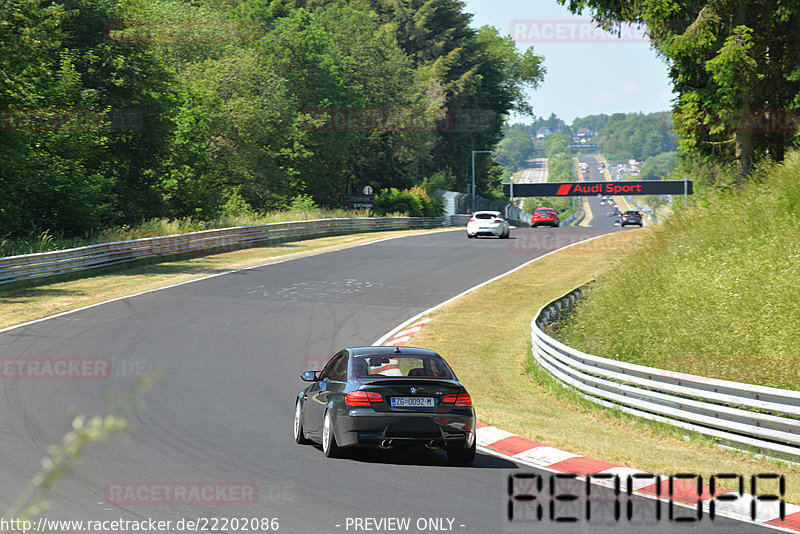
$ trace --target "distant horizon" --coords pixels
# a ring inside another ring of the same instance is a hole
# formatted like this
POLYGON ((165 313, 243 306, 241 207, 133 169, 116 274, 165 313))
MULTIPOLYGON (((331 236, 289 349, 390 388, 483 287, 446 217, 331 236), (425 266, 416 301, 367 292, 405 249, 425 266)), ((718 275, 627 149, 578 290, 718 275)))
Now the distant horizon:
MULTIPOLYGON (((660 112, 656 111, 652 112, 630 111, 623 111, 621 112, 612 112, 592 113, 588 115, 583 115, 576 117, 570 122, 568 122, 556 114, 557 118, 564 120, 565 124, 571 128, 575 121, 575 120, 587 117, 588 116, 595 116, 603 114, 610 116, 616 114, 621 114, 628 115, 637 114, 648 115, 658 113, 671 113, 670 111, 664 112, 660 112)), ((544 120, 548 120, 550 116, 549 114, 546 116, 537 116, 538 119, 528 116, 523 116, 525 117, 518 116, 519 120, 513 120, 509 119, 508 124, 510 126, 518 124, 521 124, 525 126, 531 126, 534 121, 539 119, 544 120)))
MULTIPOLYGON (((626 28, 621 39, 597 30, 590 21, 588 11, 580 16, 573 15, 555 0, 535 0, 523 3, 518 0, 464 0, 465 11, 473 15, 472 27, 493 26, 503 35, 510 35, 516 39, 517 49, 522 52, 532 45, 535 53, 544 56, 544 64, 548 72, 541 86, 527 95, 535 116, 549 117, 552 112, 570 125, 578 118, 589 115, 621 113, 654 113, 671 112, 674 95, 668 75, 668 66, 657 55, 639 29, 634 27, 626 28)), ((509 123, 530 122, 532 117, 511 113, 509 123)))

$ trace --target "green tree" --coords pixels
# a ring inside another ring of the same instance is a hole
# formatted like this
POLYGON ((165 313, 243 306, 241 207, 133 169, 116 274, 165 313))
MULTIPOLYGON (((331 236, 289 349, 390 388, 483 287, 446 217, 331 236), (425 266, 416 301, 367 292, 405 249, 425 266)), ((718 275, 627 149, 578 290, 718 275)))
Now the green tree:
MULTIPOLYGON (((462 190, 469 178, 471 150, 493 150, 503 134, 503 122, 510 111, 530 113, 525 93, 539 84, 544 74, 542 58, 530 50, 520 54, 511 40, 490 27, 472 29, 470 17, 459 0, 225 0, 122 2, 115 0, 7 0, 0 5, 0 39, 5 45, 0 61, 0 104, 5 128, 0 129, 0 237, 42 233, 78 235, 112 225, 130 224, 149 217, 210 217, 222 213, 241 213, 287 207, 299 197, 326 207, 340 206, 344 195, 368 186, 411 190, 424 179, 462 190)), ((478 193, 498 195, 503 169, 486 156, 477 158, 478 193)))
POLYGON ((556 154, 547 160, 548 172, 548 182, 562 182, 575 180, 575 168, 571 154, 561 152, 556 154))
POLYGON ((529 133, 523 128, 519 126, 513 126, 506 129, 504 137, 499 143, 494 156, 496 160, 505 167, 508 172, 512 173, 524 167, 527 160, 534 157, 534 147, 529 133))
POLYGON ((145 47, 117 46, 104 36, 106 22, 125 17, 125 10, 115 2, 84 2, 80 0, 66 0, 58 6, 32 1, 3 3, 2 41, 5 47, 1 67, 3 84, 0 88, 0 106, 8 115, 9 127, 0 133, 0 235, 24 235, 49 229, 58 234, 78 235, 106 225, 158 214, 158 195, 154 188, 157 171, 163 159, 170 126, 167 114, 171 104, 170 77, 158 59, 145 47))
POLYGON ((601 129, 605 128, 609 120, 609 116, 605 114, 600 114, 596 115, 591 115, 574 119, 571 127, 576 133, 579 128, 588 128, 593 134, 597 135, 601 129))
POLYGON ((344 173, 345 187, 348 192, 360 191, 366 184, 375 187, 409 187, 418 182, 426 167, 430 169, 430 153, 436 139, 438 102, 426 98, 417 83, 412 62, 401 49, 390 26, 382 24, 377 13, 362 6, 332 4, 314 12, 315 17, 331 38, 330 51, 342 72, 343 86, 356 95, 359 108, 350 109, 346 112, 357 118, 362 111, 364 120, 352 121, 356 127, 347 132, 334 132, 327 134, 328 139, 338 139, 344 133, 351 135, 356 145, 348 152, 344 173))
POLYGON ((272 73, 258 53, 251 49, 233 49, 219 59, 208 59, 187 68, 184 74, 186 81, 181 98, 182 105, 175 117, 176 130, 172 140, 171 157, 161 182, 160 189, 172 217, 190 216, 211 217, 216 215, 234 191, 250 206, 257 210, 279 209, 300 189, 290 173, 285 172, 284 164, 293 158, 285 147, 293 133, 294 110, 290 105, 284 81, 272 73))
POLYGON ((645 161, 641 168, 639 178, 641 180, 661 180, 665 179, 671 174, 678 164, 678 152, 665 152, 652 156, 645 161))
POLYGON ((708 0, 677 2, 662 0, 643 0, 635 2, 620 2, 613 0, 558 0, 576 14, 588 9, 595 20, 611 25, 628 22, 646 25, 652 44, 669 63, 673 87, 677 95, 674 110, 675 128, 679 135, 681 148, 715 162, 736 161, 738 181, 740 185, 750 175, 754 162, 764 157, 781 162, 786 147, 794 142, 797 129, 793 116, 800 106, 800 75, 800 34, 796 31, 800 22, 800 8, 795 4, 777 0, 758 0, 751 2, 719 2, 708 0))
POLYGON ((545 138, 545 154, 547 158, 550 158, 557 154, 569 154, 569 150, 568 145, 571 144, 571 139, 565 135, 553 134, 545 138))
POLYGON ((597 133, 595 140, 608 158, 619 160, 635 159, 643 160, 662 152, 672 151, 676 149, 676 136, 672 128, 672 124, 668 115, 660 113, 643 114, 639 113, 631 114, 615 114, 609 117, 605 127, 597 133))
MULTIPOLYGON (((530 49, 523 54, 516 52, 513 41, 491 28, 470 28, 471 15, 464 12, 464 3, 457 0, 411 0, 404 2, 393 0, 368 0, 383 22, 393 29, 399 45, 411 59, 430 108, 437 107, 450 119, 447 127, 438 133, 431 163, 435 169, 452 168, 457 176, 459 189, 464 188, 471 175, 471 150, 489 150, 501 139, 503 118, 511 110, 529 111, 526 104, 525 91, 538 86, 544 75, 543 59, 530 49)), ((490 162, 485 158, 476 158, 477 192, 489 189, 483 177, 489 175, 490 162)))
POLYGON ((83 101, 80 105, 108 111, 108 131, 101 150, 97 150, 83 162, 86 169, 104 176, 110 185, 110 194, 117 212, 116 223, 160 215, 160 196, 157 190, 158 176, 165 156, 173 126, 168 117, 175 104, 172 87, 173 77, 151 47, 134 44, 118 43, 106 37, 107 24, 111 20, 124 20, 128 15, 124 7, 113 0, 64 0, 63 5, 69 14, 61 25, 65 35, 63 57, 69 57, 81 79, 83 101))

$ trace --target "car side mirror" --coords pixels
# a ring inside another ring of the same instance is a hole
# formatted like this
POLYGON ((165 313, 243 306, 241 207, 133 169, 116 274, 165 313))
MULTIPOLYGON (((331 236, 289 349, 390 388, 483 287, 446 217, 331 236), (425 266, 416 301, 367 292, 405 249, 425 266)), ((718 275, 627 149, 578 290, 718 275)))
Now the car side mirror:
POLYGON ((314 382, 319 381, 318 374, 317 376, 318 371, 305 371, 307 372, 303 372, 300 376, 303 381, 310 382, 314 382))

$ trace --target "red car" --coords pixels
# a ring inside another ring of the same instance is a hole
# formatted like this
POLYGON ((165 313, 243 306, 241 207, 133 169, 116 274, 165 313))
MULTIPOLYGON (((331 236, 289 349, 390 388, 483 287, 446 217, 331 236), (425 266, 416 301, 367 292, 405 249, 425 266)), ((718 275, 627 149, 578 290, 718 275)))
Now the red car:
POLYGON ((531 226, 535 228, 535 227, 543 225, 554 227, 558 227, 560 223, 558 216, 553 208, 537 208, 532 216, 531 222, 531 226))

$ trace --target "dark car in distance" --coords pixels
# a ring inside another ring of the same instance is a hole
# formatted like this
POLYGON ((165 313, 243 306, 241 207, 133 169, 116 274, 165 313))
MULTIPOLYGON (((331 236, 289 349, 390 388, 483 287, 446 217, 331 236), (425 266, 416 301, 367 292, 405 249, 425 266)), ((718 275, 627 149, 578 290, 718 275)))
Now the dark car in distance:
POLYGON ((341 456, 343 447, 376 446, 383 449, 391 449, 408 445, 420 445, 433 450, 444 449, 451 463, 464 464, 474 461, 476 448, 475 433, 476 418, 470 395, 441 356, 432 350, 409 347, 370 347, 346 348, 336 353, 320 371, 305 371, 300 377, 310 385, 298 393, 295 406, 294 437, 298 444, 313 442, 320 443, 327 457, 341 456))
POLYGON ((641 227, 643 226, 643 222, 641 213, 637 211, 633 210, 628 210, 623 212, 621 218, 621 226, 623 227, 627 225, 638 225, 641 227))

